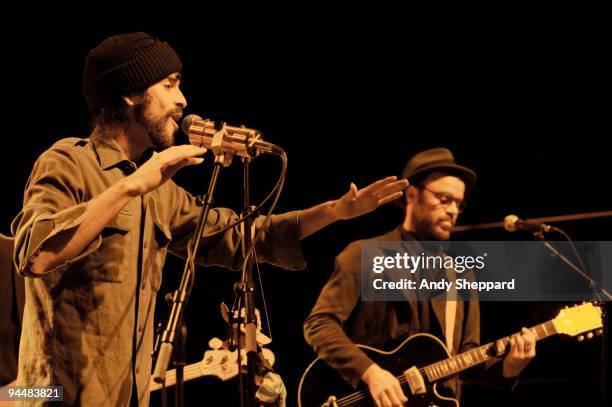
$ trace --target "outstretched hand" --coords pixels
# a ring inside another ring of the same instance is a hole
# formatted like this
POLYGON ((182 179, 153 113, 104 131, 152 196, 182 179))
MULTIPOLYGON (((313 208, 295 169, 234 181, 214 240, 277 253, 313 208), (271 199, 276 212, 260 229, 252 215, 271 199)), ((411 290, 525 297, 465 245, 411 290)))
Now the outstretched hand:
POLYGON ((363 215, 373 211, 382 205, 392 201, 401 197, 404 190, 408 187, 409 183, 406 179, 398 180, 396 176, 390 176, 377 181, 359 190, 356 185, 352 182, 349 190, 346 194, 336 201, 332 209, 333 216, 338 220, 349 219, 363 215))
POLYGON ((133 173, 124 180, 131 195, 142 195, 151 191, 159 187, 174 175, 180 169, 186 166, 200 164, 205 160, 199 156, 207 152, 206 148, 197 147, 192 145, 183 145, 179 146, 173 146, 159 153, 154 153, 152 157, 142 165, 133 173))

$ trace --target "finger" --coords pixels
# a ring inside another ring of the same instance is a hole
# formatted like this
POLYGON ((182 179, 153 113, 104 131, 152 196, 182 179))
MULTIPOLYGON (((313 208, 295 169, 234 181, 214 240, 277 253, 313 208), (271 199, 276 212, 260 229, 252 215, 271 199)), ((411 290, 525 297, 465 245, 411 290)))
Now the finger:
POLYGON ((205 154, 207 151, 207 149, 203 147, 199 147, 191 145, 182 145, 178 146, 174 146, 164 151, 167 151, 170 159, 175 158, 191 157, 205 154))
POLYGON ((384 197, 384 196, 405 190, 409 185, 408 180, 402 180, 396 181, 385 185, 375 192, 376 197, 384 197))
POLYGON ((378 200, 378 204, 381 205, 382 205, 395 200, 401 198, 403 194, 403 192, 397 192, 395 193, 387 196, 378 200))
POLYGON ((182 145, 181 147, 184 154, 188 156, 195 156, 202 155, 208 151, 205 147, 199 147, 191 145, 182 145))
POLYGON ((510 339, 510 350, 509 355, 516 357, 517 353, 516 337, 513 334, 510 339))
POLYGON ((515 335, 516 337, 516 342, 517 354, 523 357, 524 351, 525 353, 524 346, 525 343, 521 335, 515 335))
POLYGON ((364 188, 362 189, 370 193, 373 193, 377 191, 381 188, 390 183, 396 181, 397 177, 395 176, 390 176, 377 181, 376 181, 364 188))
POLYGON ((166 175, 171 177, 182 168, 186 166, 201 164, 204 160, 204 158, 190 157, 186 158, 183 158, 176 162, 169 165, 165 173, 166 175))
POLYGON ((204 158, 198 157, 185 157, 175 164, 180 168, 186 166, 200 164, 204 161, 204 158))
POLYGON ((358 192, 358 189, 355 183, 351 182, 349 191, 351 194, 352 199, 353 201, 356 197, 358 192))
POLYGON ((530 347, 530 349, 526 352, 525 356, 528 358, 531 358, 535 357, 536 353, 536 349, 535 344, 530 347))
POLYGON ((523 339, 525 343, 525 348, 526 356, 531 357, 535 357, 536 339, 534 331, 523 327, 522 332, 523 339))
POLYGON ((531 329, 530 329, 523 327, 522 330, 522 334, 524 339, 528 338, 531 340, 535 340, 535 332, 531 329))
POLYGON ((391 403, 385 392, 381 392, 378 399, 377 404, 382 407, 391 407, 391 403))
POLYGON ((204 162, 204 158, 200 157, 192 157, 190 158, 189 158, 187 166, 188 165, 196 165, 200 164, 204 162))
POLYGON ((174 165, 178 163, 182 160, 188 157, 203 155, 205 151, 205 149, 197 147, 190 145, 183 145, 179 146, 174 146, 167 149, 155 156, 160 163, 165 163, 169 165, 174 165))
POLYGON ((395 391, 395 395, 398 401, 400 406, 407 401, 407 398, 404 393, 399 382, 394 386, 393 390, 395 391))
POLYGON ((401 398, 397 396, 397 392, 396 385, 392 387, 387 389, 385 392, 392 406, 401 406, 401 398))

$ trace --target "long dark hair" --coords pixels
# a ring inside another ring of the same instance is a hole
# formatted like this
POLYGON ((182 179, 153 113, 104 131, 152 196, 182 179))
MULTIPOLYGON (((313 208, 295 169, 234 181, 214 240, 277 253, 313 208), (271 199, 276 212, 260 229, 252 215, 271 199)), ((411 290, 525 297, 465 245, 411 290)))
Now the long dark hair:
MULTIPOLYGON (((110 102, 104 107, 92 113, 90 120, 90 129, 92 130, 97 126, 105 128, 122 125, 128 122, 128 110, 129 106, 125 103, 123 97, 117 97, 110 102)), ((146 104, 150 99, 150 95, 146 93, 146 89, 126 95, 137 100, 141 100, 146 104)))

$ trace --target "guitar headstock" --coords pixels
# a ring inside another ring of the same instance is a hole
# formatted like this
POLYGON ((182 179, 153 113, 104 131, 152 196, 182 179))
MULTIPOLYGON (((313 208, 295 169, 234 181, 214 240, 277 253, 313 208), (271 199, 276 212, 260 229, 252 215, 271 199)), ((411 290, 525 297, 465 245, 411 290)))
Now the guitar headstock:
POLYGON ((556 317, 552 321, 557 333, 575 336, 588 332, 600 329, 603 325, 601 308, 591 303, 586 303, 562 309, 556 317))
POLYGON ((224 349, 218 349, 216 350, 209 350, 205 351, 203 359, 199 364, 200 371, 202 376, 207 375, 217 376, 220 380, 225 381, 238 375, 237 358, 237 351, 231 351, 224 349))

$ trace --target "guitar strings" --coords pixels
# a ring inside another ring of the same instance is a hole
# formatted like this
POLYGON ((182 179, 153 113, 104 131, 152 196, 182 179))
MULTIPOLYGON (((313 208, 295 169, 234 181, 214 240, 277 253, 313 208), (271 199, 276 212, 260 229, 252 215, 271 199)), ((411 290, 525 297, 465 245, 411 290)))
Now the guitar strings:
MULTIPOLYGON (((200 368, 197 364, 192 366, 186 366, 184 369, 184 378, 187 380, 195 378, 197 378, 200 370, 200 368)), ((170 381, 174 382, 170 385, 172 385, 176 384, 176 370, 173 370, 168 372, 166 376, 166 381, 170 380, 170 381)), ((168 385, 168 383, 165 384, 168 385)))
MULTIPOLYGON (((368 393, 364 391, 359 391, 338 400, 338 406, 347 406, 354 405, 354 403, 361 402, 369 397, 368 393)), ((407 380, 404 375, 396 376, 396 378, 401 385, 407 384, 407 380)), ((419 368, 418 371, 421 375, 425 376, 429 376, 424 368, 419 368)), ((475 350, 480 350, 480 348, 486 349, 491 343, 476 348, 464 353, 471 352, 475 350)), ((436 365, 438 363, 431 364, 429 367, 436 365)), ((462 354, 453 357, 452 359, 456 358, 462 354)))
MULTIPOLYGON (((347 406, 354 405, 354 403, 360 402, 365 400, 368 398, 368 394, 364 391, 359 391, 352 394, 342 398, 338 400, 338 406, 347 406)), ((403 375, 396 377, 400 384, 405 384, 408 382, 403 375)), ((423 368, 419 369, 419 373, 424 374, 425 372, 423 368)))

